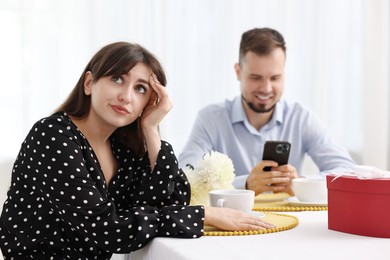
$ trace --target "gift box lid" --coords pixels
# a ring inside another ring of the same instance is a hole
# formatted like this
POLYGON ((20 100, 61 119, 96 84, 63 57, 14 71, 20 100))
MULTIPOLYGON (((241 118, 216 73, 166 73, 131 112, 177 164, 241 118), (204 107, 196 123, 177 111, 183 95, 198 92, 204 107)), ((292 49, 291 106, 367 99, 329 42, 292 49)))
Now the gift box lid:
POLYGON ((390 194, 390 178, 382 179, 360 179, 355 176, 342 176, 331 174, 326 176, 327 180, 327 186, 328 190, 335 190, 353 192, 361 193, 380 194, 390 194))

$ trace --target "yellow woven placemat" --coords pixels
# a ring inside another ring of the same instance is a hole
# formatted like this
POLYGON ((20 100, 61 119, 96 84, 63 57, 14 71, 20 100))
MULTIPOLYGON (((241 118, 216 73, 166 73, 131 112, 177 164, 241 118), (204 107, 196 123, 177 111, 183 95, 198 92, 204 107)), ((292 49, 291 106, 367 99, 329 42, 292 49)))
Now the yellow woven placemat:
POLYGON ((237 231, 222 231, 210 226, 206 226, 203 235, 206 236, 231 236, 252 235, 263 234, 279 232, 291 229, 298 225, 299 221, 297 217, 285 214, 265 212, 265 217, 261 219, 276 226, 275 228, 262 230, 237 231))
POLYGON ((290 205, 286 202, 282 202, 284 203, 280 203, 282 205, 278 205, 279 203, 272 203, 268 205, 259 204, 255 204, 254 208, 252 209, 255 211, 268 211, 277 212, 288 211, 292 212, 297 211, 323 211, 328 210, 328 207, 324 206, 294 206, 290 205))
POLYGON ((283 200, 288 198, 291 197, 289 194, 285 193, 262 193, 255 196, 255 202, 259 202, 263 203, 274 202, 283 201, 283 200))
POLYGON ((285 201, 284 200, 289 197, 289 195, 285 193, 279 193, 275 194, 260 194, 255 197, 255 202, 254 209, 252 210, 261 211, 321 211, 326 210, 329 208, 326 206, 310 206, 292 205, 285 201))

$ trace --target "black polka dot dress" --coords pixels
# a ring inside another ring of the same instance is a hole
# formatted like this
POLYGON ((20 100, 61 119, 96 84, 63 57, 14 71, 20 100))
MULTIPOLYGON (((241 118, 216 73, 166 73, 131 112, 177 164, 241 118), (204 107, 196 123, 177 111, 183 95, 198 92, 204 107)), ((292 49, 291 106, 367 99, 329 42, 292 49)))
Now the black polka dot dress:
POLYGON ((159 236, 185 238, 196 238, 201 236, 203 232, 204 209, 200 206, 189 206, 190 194, 190 187, 184 174, 178 167, 177 160, 170 145, 162 141, 156 164, 152 173, 148 157, 138 158, 132 151, 118 143, 114 138, 110 139, 113 152, 119 163, 118 172, 107 186, 96 155, 85 138, 65 113, 57 113, 36 123, 24 141, 13 168, 11 184, 0 220, 0 244, 4 259, 110 259, 113 253, 127 253, 142 248, 154 237, 159 236))

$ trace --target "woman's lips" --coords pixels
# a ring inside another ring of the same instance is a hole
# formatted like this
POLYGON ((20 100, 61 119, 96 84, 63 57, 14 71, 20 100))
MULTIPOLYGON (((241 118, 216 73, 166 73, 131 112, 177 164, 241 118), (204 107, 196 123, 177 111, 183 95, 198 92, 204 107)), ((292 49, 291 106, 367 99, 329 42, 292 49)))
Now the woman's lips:
POLYGON ((117 113, 121 115, 126 115, 131 113, 125 108, 126 107, 116 105, 111 105, 112 109, 117 113))

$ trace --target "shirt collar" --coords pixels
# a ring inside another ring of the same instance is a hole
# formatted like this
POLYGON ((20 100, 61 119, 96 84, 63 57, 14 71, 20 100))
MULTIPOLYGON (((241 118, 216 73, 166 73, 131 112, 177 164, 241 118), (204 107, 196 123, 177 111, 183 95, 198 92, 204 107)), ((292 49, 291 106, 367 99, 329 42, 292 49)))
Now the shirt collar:
POLYGON ((274 112, 271 119, 267 125, 273 126, 277 124, 277 123, 281 124, 283 121, 284 117, 283 113, 285 105, 286 104, 282 101, 278 101, 280 102, 277 102, 275 107, 274 112))
POLYGON ((242 122, 247 121, 246 115, 244 110, 241 98, 241 96, 236 96, 233 101, 232 108, 231 120, 233 124, 238 122, 242 122))

